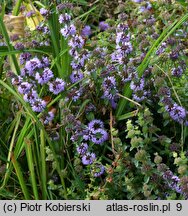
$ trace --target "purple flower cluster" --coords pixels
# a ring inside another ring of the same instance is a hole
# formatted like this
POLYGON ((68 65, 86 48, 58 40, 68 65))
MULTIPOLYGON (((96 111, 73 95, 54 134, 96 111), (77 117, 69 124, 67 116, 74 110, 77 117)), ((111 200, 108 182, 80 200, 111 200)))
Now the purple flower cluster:
POLYGON ((77 88, 76 87, 72 88, 69 92, 68 97, 71 99, 75 102, 80 98, 83 93, 83 88, 79 87, 81 88, 77 88))
POLYGON ((114 109, 116 105, 116 101, 118 97, 117 95, 118 91, 116 85, 116 80, 114 76, 109 76, 104 79, 102 84, 103 94, 102 98, 108 99, 111 103, 111 104, 114 109))
POLYGON ((65 87, 65 83, 66 84, 61 78, 56 78, 55 80, 49 83, 49 91, 56 95, 63 91, 64 91, 65 87))
POLYGON ((95 119, 96 120, 92 120, 92 121, 88 123, 88 126, 89 130, 94 131, 101 128, 104 128, 104 124, 101 120, 95 119))
POLYGON ((75 35, 76 31, 76 28, 74 24, 69 24, 71 25, 66 25, 62 28, 61 29, 60 31, 62 35, 63 36, 67 39, 70 35, 71 36, 75 35))
POLYGON ((40 9, 40 14, 45 17, 47 17, 49 15, 49 11, 47 9, 43 8, 40 9))
POLYGON ((100 177, 103 173, 104 175, 105 169, 105 168, 102 164, 98 163, 94 163, 96 164, 93 164, 92 171, 94 177, 100 177))
POLYGON ((145 80, 142 78, 140 79, 135 79, 135 80, 131 82, 130 87, 133 91, 139 91, 144 89, 145 80))
POLYGON ((38 96, 37 91, 32 89, 33 90, 30 90, 26 95, 25 93, 23 97, 25 101, 31 104, 32 104, 37 100, 38 96))
POLYGON ((84 26, 84 28, 82 30, 81 35, 82 37, 86 37, 90 36, 92 32, 91 31, 91 27, 88 25, 84 26))
POLYGON ((87 141, 90 141, 94 143, 95 144, 102 144, 106 141, 108 140, 108 134, 104 128, 103 122, 100 120, 94 119, 96 120, 93 120, 89 123, 87 127, 84 131, 83 139, 87 141))
POLYGON ((78 155, 79 154, 82 158, 82 163, 85 165, 90 165, 95 161, 96 157, 95 153, 88 152, 88 147, 87 143, 81 143, 77 148, 78 155))
POLYGON ((105 142, 108 138, 108 134, 104 129, 98 128, 100 129, 93 130, 91 134, 91 141, 95 144, 101 144, 105 142))
POLYGON ((43 72, 41 73, 37 72, 36 71, 35 78, 39 84, 43 85, 44 84, 50 81, 54 76, 52 71, 48 68, 44 68, 43 72))
POLYGON ((25 67, 23 67, 21 71, 21 75, 23 78, 27 78, 33 80, 33 78, 40 84, 42 85, 45 84, 50 81, 53 77, 54 76, 52 71, 48 68, 49 64, 49 60, 45 57, 42 58, 42 60, 40 60, 36 57, 35 57, 31 59, 27 61, 26 60, 25 67))
POLYGON ((71 20, 71 15, 66 13, 65 14, 61 14, 59 17, 59 23, 62 24, 69 24, 69 23, 71 20))
POLYGON ((32 84, 31 84, 27 82, 21 82, 18 87, 18 92, 21 94, 28 94, 26 93, 30 92, 31 88, 32 88, 32 84))
POLYGON ((15 49, 18 50, 23 50, 25 48, 23 43, 21 42, 17 42, 14 46, 15 49))
POLYGON ((35 15, 36 13, 36 12, 32 10, 28 12, 27 12, 25 16, 29 18, 35 15))
POLYGON ((76 34, 76 28, 74 24, 72 23, 71 22, 71 16, 69 14, 65 13, 66 14, 61 14, 59 17, 59 23, 62 24, 63 24, 63 26, 60 31, 60 32, 64 38, 65 36, 66 40, 67 38, 76 34))
POLYGON ((36 57, 33 58, 26 62, 25 67, 25 69, 24 67, 26 73, 30 76, 33 76, 35 72, 37 69, 41 69, 43 65, 42 64, 40 60, 36 57))
POLYGON ((78 154, 82 157, 81 161, 82 159, 82 164, 85 165, 92 165, 91 171, 94 177, 100 177, 103 173, 104 175, 105 169, 105 168, 101 163, 97 162, 95 162, 96 160, 96 154, 94 153, 88 152, 88 147, 87 143, 82 143, 81 145, 77 147, 77 150, 78 154))
MULTIPOLYGON (((20 63, 24 66, 21 70, 21 75, 12 77, 12 84, 17 86, 18 90, 19 93, 23 95, 23 99, 30 104, 33 111, 36 112, 42 112, 46 108, 47 102, 39 97, 38 92, 38 85, 44 86, 46 83, 49 87, 49 91, 56 95, 63 91, 65 88, 65 83, 62 79, 56 78, 55 80, 51 80, 55 77, 53 73, 49 68, 50 65, 49 60, 47 57, 42 57, 42 60, 37 57, 31 58, 31 54, 27 53, 24 53, 20 55, 20 63)), ((47 116, 46 117, 46 121, 44 121, 45 124, 53 118, 53 114, 49 112, 47 116)))
POLYGON ((159 96, 161 99, 161 101, 164 105, 165 109, 169 114, 172 119, 180 124, 185 124, 187 127, 187 114, 188 114, 187 110, 183 107, 179 105, 172 100, 171 95, 170 89, 164 86, 165 87, 161 87, 158 92, 159 96))
MULTIPOLYGON (((61 30, 61 32, 64 37, 70 39, 68 40, 69 50, 69 55, 70 53, 72 59, 70 64, 72 68, 72 72, 70 76, 70 79, 71 83, 75 83, 84 78, 83 69, 85 72, 84 68, 86 61, 90 58, 90 54, 88 50, 84 49, 85 41, 84 37, 90 34, 90 27, 86 25, 81 34, 82 35, 78 34, 76 28, 74 24, 71 20, 71 16, 70 15, 65 13, 65 14, 60 15, 59 20, 60 24, 64 24, 64 26, 61 30)), ((83 93, 83 88, 79 83, 79 85, 70 90, 69 95, 68 93, 68 98, 72 99, 74 102, 78 100, 83 93)))
MULTIPOLYGON (((108 138, 108 134, 104 128, 104 124, 101 120, 97 119, 94 119, 88 123, 88 125, 82 128, 80 124, 76 123, 77 126, 75 127, 76 131, 74 133, 78 136, 82 137, 82 141, 80 145, 78 145, 76 149, 78 154, 82 157, 81 158, 83 165, 92 165, 92 172, 94 176, 94 177, 98 177, 102 175, 104 173, 105 169, 103 165, 99 163, 94 163, 96 160, 96 154, 92 152, 89 151, 88 141, 93 143, 94 144, 101 144, 105 142, 108 138)), ((71 139, 74 142, 76 142, 80 139, 78 137, 72 136, 71 139)))
POLYGON ((173 175, 173 173, 169 170, 165 171, 163 174, 163 178, 167 183, 169 187, 170 188, 178 193, 182 194, 182 191, 180 185, 180 180, 177 176, 173 175))
POLYGON ((78 71, 73 71, 71 75, 70 76, 71 83, 75 83, 82 79, 83 79, 84 76, 82 72, 78 71))
POLYGON ((101 21, 99 24, 99 29, 102 31, 104 31, 108 29, 109 28, 109 24, 104 21, 101 21))
POLYGON ((166 111, 168 112, 171 118, 175 121, 180 123, 181 124, 185 122, 187 113, 186 109, 181 106, 177 105, 179 104, 173 103, 175 104, 167 105, 165 107, 166 111))
POLYGON ((121 65, 121 64, 125 64, 127 60, 128 55, 133 51, 133 49, 132 45, 130 41, 131 37, 129 32, 129 28, 127 24, 120 24, 117 26, 116 33, 116 48, 115 52, 111 54, 112 61, 117 62, 121 65))
POLYGON ((85 42, 82 36, 76 35, 74 36, 70 39, 68 45, 69 43, 69 46, 73 49, 81 49, 84 45, 85 42))
POLYGON ((175 50, 177 49, 173 50, 169 53, 169 56, 172 61, 173 59, 173 61, 178 59, 179 55, 179 50, 175 50))
POLYGON ((176 67, 178 68, 173 68, 171 72, 171 74, 175 77, 181 77, 183 73, 183 70, 181 66, 176 67))
POLYGON ((82 163, 85 165, 90 165, 95 161, 96 157, 95 153, 93 153, 87 152, 87 153, 83 155, 82 159, 82 163))
POLYGON ((84 52, 79 53, 81 52, 79 52, 73 47, 69 52, 72 57, 72 60, 71 65, 72 69, 77 71, 77 73, 81 73, 81 69, 85 66, 86 59, 87 60, 90 56, 89 52, 88 52, 84 50, 84 52))
POLYGON ((136 78, 132 80, 130 86, 131 90, 133 90, 133 98, 135 101, 140 102, 144 100, 148 95, 148 90, 147 92, 144 88, 145 86, 145 82, 144 78, 139 79, 137 78, 136 78))
MULTIPOLYGON (((27 91, 25 91, 26 89, 23 91, 22 91, 23 89, 22 87, 23 85, 22 84, 18 86, 18 90, 22 95, 23 93, 23 97, 26 102, 30 103, 31 107, 32 107, 33 111, 37 112, 41 112, 45 109, 46 105, 46 102, 44 100, 40 99, 38 95, 36 90, 34 89, 28 88, 27 91), (21 89, 22 89, 22 90, 19 90, 21 89)), ((32 84, 27 83, 28 86, 32 84)), ((23 83, 26 84, 26 82, 23 83)))
POLYGON ((145 12, 153 8, 152 7, 152 6, 150 2, 145 2, 144 5, 140 6, 139 11, 141 12, 145 12))
POLYGON ((133 2, 138 3, 140 3, 144 1, 145 0, 133 0, 133 2))
MULTIPOLYGON (((90 27, 86 25, 82 32, 82 35, 77 34, 77 31, 75 26, 71 20, 71 16, 69 14, 65 13, 66 14, 62 14, 59 16, 59 20, 60 24, 64 24, 64 26, 61 30, 62 35, 67 39, 69 37, 68 44, 70 48, 69 53, 72 57, 71 66, 73 70, 71 76, 70 74, 70 79, 71 83, 75 83, 84 78, 84 74, 82 73, 82 69, 85 65, 85 61, 89 58, 89 53, 88 51, 83 49, 83 48, 85 44, 85 40, 83 37, 90 34, 90 27)), ((81 86, 80 85, 80 89, 79 86, 71 90, 68 97, 72 96, 73 101, 77 101, 82 94, 83 90, 81 86)))
POLYGON ((159 48, 156 52, 156 55, 159 55, 165 52, 167 46, 166 42, 163 42, 159 48))
POLYGON ((20 55, 19 60, 21 65, 25 64, 25 62, 31 59, 32 55, 30 53, 26 52, 21 54, 20 55))
POLYGON ((39 98, 36 98, 31 104, 31 106, 33 110, 33 111, 37 112, 41 112, 45 109, 46 105, 46 101, 43 100, 39 98))
POLYGON ((88 148, 88 144, 86 143, 82 143, 81 145, 77 147, 77 150, 78 154, 83 155, 87 152, 88 148))
POLYGON ((45 125, 49 124, 54 118, 55 116, 53 111, 49 111, 49 112, 44 114, 41 120, 45 125))
POLYGON ((36 29, 38 31, 41 33, 43 33, 45 35, 49 34, 50 32, 49 28, 46 26, 41 24, 37 26, 36 29))

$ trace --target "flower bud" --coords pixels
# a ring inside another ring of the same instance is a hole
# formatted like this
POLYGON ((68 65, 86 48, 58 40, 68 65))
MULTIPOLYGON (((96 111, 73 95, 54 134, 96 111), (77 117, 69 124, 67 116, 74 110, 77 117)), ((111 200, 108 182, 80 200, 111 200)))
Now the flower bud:
POLYGON ((140 144, 142 144, 143 140, 141 137, 133 137, 131 140, 131 146, 134 148, 139 147, 140 144))
POLYGON ((187 170, 187 166, 185 165, 181 165, 180 167, 179 165, 178 172, 180 175, 184 175, 185 174, 187 170))
POLYGON ((158 155, 156 155, 154 159, 154 161, 156 164, 160 164, 162 161, 162 157, 158 155))
POLYGON ((176 159, 175 157, 174 164, 177 164, 179 167, 181 165, 183 161, 182 160, 180 157, 177 157, 176 159))
POLYGON ((146 190, 145 192, 144 190, 144 195, 145 197, 149 197, 151 195, 151 191, 146 190))
POLYGON ((146 151, 141 149, 141 150, 138 151, 135 155, 135 159, 142 162, 146 160, 147 153, 146 152, 146 151))

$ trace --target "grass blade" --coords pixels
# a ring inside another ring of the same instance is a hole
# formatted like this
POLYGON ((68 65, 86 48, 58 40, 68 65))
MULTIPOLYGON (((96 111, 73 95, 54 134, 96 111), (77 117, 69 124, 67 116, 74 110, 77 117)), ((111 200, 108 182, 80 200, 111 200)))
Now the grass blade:
POLYGON ((41 143, 40 144, 41 160, 41 166, 42 182, 42 198, 45 200, 47 197, 47 191, 46 184, 47 186, 46 173, 46 163, 45 148, 45 135, 43 130, 41 130, 40 133, 40 139, 41 143))
POLYGON ((38 200, 39 198, 37 186, 35 172, 34 166, 33 155, 31 146, 33 143, 27 138, 25 138, 24 143, 25 143, 26 155, 29 169, 31 177, 32 188, 33 190, 35 200, 38 200))
POLYGON ((24 0, 17 0, 16 3, 16 4, 13 9, 12 14, 12 15, 17 16, 18 16, 22 2, 24 0))
POLYGON ((135 110, 131 112, 129 112, 127 113, 117 117, 117 121, 125 120, 133 117, 137 115, 138 111, 139 110, 135 110))
POLYGON ((17 120, 16 123, 14 131, 12 137, 10 144, 8 156, 7 160, 7 164, 6 169, 8 170, 9 169, 11 157, 13 148, 15 141, 16 136, 20 122, 21 114, 21 112, 19 112, 16 119, 17 120))
POLYGON ((28 190, 26 185, 25 182, 22 172, 18 163, 13 154, 12 153, 11 160, 12 162, 16 172, 20 185, 22 189, 23 195, 24 193, 24 197, 26 200, 30 200, 30 198, 28 190))

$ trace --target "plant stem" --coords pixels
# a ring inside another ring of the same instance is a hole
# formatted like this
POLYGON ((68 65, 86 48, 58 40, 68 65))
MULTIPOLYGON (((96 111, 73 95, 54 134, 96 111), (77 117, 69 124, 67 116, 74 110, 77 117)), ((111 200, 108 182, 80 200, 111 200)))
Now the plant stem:
POLYGON ((142 107, 142 105, 135 101, 125 96, 118 93, 117 94, 117 95, 127 100, 136 105, 140 107, 142 107))
POLYGON ((156 64, 155 65, 156 67, 166 75, 170 83, 175 95, 177 100, 178 100, 178 102, 182 107, 182 104, 178 95, 171 80, 169 75, 166 73, 165 72, 165 71, 156 64))
POLYGON ((115 156, 115 151, 113 139, 112 128, 113 130, 113 119, 112 110, 110 110, 110 137, 111 139, 112 151, 115 156))
POLYGON ((21 5, 23 0, 17 0, 16 3, 16 4, 13 9, 12 14, 12 15, 17 16, 18 16, 21 5))

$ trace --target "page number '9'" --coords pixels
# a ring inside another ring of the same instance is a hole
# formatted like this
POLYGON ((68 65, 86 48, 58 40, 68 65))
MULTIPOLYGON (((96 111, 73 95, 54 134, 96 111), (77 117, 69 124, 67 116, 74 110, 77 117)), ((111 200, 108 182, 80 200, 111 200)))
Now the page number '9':
POLYGON ((181 211, 182 209, 182 204, 181 203, 177 203, 176 205, 176 209, 177 211, 181 211))

